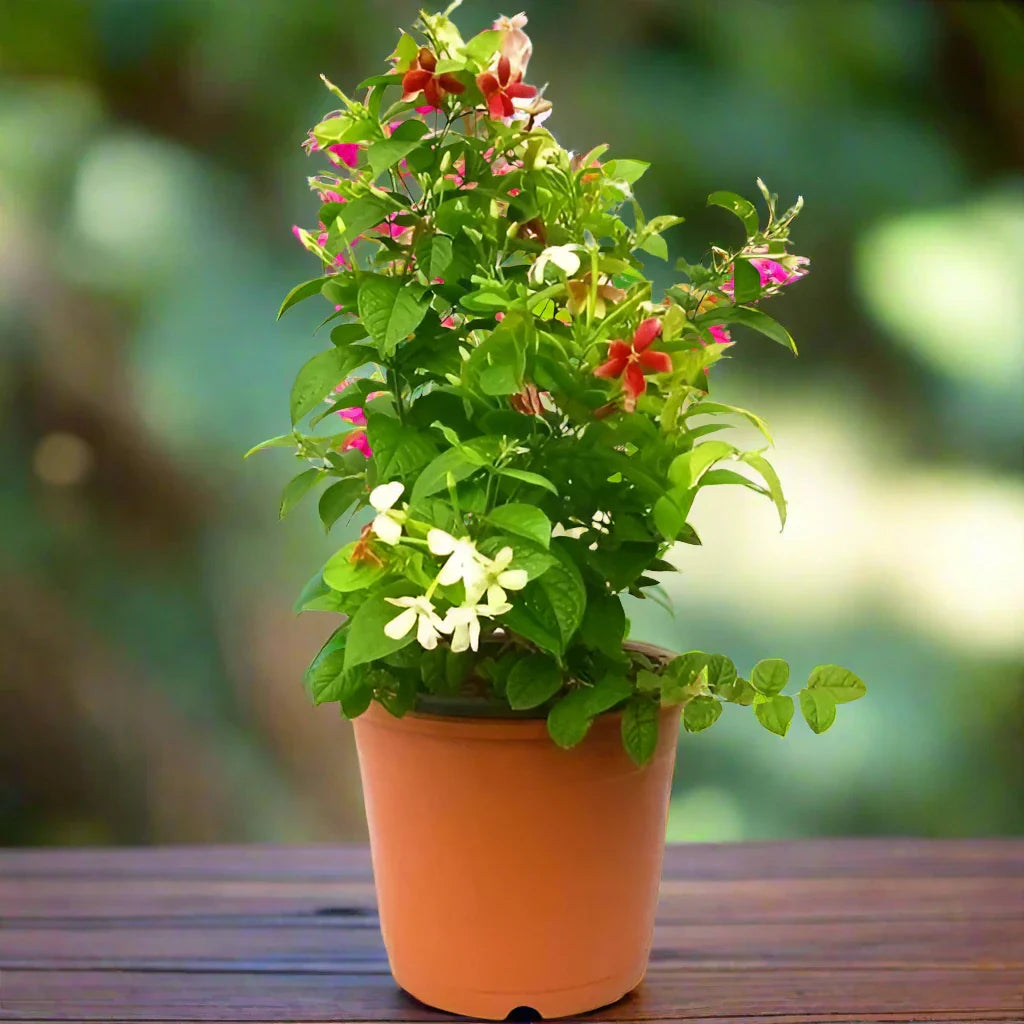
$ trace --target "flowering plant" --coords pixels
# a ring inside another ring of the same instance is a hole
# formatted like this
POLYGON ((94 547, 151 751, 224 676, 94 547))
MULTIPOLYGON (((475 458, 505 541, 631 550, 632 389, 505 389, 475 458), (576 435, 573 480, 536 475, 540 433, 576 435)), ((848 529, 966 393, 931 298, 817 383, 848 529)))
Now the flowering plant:
MULTIPOLYGON (((309 181, 321 204, 316 228, 293 230, 322 264, 321 275, 291 290, 280 311, 316 295, 328 300, 331 346, 301 367, 291 392, 292 431, 256 447, 291 446, 305 468, 285 487, 281 515, 323 481, 319 510, 325 528, 369 506, 373 518, 308 583, 297 606, 346 614, 306 672, 314 701, 339 701, 345 716, 359 716, 374 698, 397 716, 413 708, 422 694, 477 692, 516 710, 544 709, 554 742, 569 747, 582 739, 595 715, 621 707, 624 744, 639 764, 655 749, 658 703, 682 704, 685 729, 700 731, 718 719, 723 701, 751 706, 765 728, 785 735, 794 713, 786 662, 767 658, 743 679, 727 656, 692 651, 665 663, 624 644, 629 630, 620 595, 644 598, 674 566, 664 558, 675 543, 700 544, 687 517, 701 489, 738 485, 766 496, 785 520, 784 494, 763 449, 743 450, 719 435, 738 416, 772 440, 756 414, 709 400, 709 370, 734 347, 733 329, 753 331, 796 352, 790 334, 763 310, 764 302, 807 272, 809 261, 788 251, 789 231, 802 203, 783 211, 760 181, 768 217, 739 195, 717 191, 708 200, 739 218, 745 240, 735 248, 713 248, 704 264, 677 263, 681 280, 656 298, 638 254, 668 259, 664 233, 683 218, 644 215, 632 191, 648 164, 632 159, 604 159, 607 145, 578 156, 564 150, 542 124, 552 108, 542 91, 524 81, 531 51, 524 15, 499 19, 492 29, 465 40, 446 13, 421 15, 414 34, 401 33, 389 70, 362 83, 358 100, 324 80, 341 105, 312 129, 304 147, 327 161, 309 181), (323 423, 340 424, 331 433, 313 432, 323 423)), ((865 685, 845 668, 821 666, 798 694, 802 714, 815 733, 829 728, 837 705, 863 695, 865 685)))

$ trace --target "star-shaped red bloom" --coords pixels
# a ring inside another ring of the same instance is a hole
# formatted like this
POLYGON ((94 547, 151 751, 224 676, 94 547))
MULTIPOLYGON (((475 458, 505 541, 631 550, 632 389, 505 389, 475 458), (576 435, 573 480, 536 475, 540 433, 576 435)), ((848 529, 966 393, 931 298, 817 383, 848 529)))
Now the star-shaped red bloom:
POLYGON ((622 377, 624 396, 623 408, 628 412, 634 411, 638 397, 644 393, 647 385, 644 375, 644 368, 661 373, 671 372, 672 366, 669 354, 650 350, 651 343, 661 334, 661 322, 655 316, 645 320, 637 327, 631 342, 612 340, 609 344, 607 361, 594 370, 595 376, 611 379, 622 377))
POLYGON ((513 116, 515 110, 513 98, 529 99, 537 95, 537 88, 522 83, 522 71, 513 72, 509 58, 503 55, 499 60, 495 70, 480 74, 477 78, 477 83, 487 103, 490 116, 496 120, 513 116))
POLYGON ((427 47, 421 47, 416 57, 402 79, 403 101, 410 101, 422 91, 428 104, 434 107, 440 107, 444 93, 461 94, 466 87, 451 74, 436 74, 437 58, 427 47))

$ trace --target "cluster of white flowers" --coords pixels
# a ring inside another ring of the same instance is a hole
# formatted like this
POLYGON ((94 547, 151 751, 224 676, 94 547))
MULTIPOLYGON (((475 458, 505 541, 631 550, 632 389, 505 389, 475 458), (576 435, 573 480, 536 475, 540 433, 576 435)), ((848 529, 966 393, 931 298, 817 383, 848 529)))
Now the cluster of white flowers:
MULTIPOLYGON (((417 641, 425 650, 435 649, 441 635, 450 635, 452 651, 478 650, 482 619, 501 615, 512 609, 506 592, 522 590, 529 580, 526 570, 510 568, 515 553, 509 545, 499 550, 492 559, 478 551, 474 541, 467 537, 456 538, 442 529, 432 528, 427 535, 427 545, 430 553, 446 559, 427 594, 385 599, 403 610, 383 627, 385 634, 392 639, 403 639, 415 628, 417 641), (459 582, 463 584, 465 596, 462 604, 448 608, 442 617, 431 599, 435 586, 453 586, 459 582)), ((396 481, 378 486, 371 492, 369 500, 376 514, 370 529, 382 542, 393 546, 400 542, 408 514, 395 508, 405 486, 396 481)))

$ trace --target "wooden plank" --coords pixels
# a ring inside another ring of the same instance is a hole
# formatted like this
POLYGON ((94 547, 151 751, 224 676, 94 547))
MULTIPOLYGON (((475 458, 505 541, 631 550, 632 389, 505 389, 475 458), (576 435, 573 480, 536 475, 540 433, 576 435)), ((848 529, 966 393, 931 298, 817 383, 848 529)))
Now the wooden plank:
MULTIPOLYGON (((320 973, 355 972, 388 973, 387 961, 375 919, 363 923, 325 918, 319 925, 267 917, 258 927, 226 920, 214 923, 156 921, 144 928, 54 920, 45 927, 5 921, 0 931, 0 966, 9 969, 82 969, 151 970, 161 968, 178 971, 225 970, 320 973)), ((736 967, 767 965, 859 969, 878 965, 896 968, 933 967, 1024 970, 1024 929, 1018 919, 944 921, 880 919, 817 922, 657 924, 651 958, 651 970, 659 972, 683 966, 736 967)))
MULTIPOLYGON (((716 844, 677 844, 666 850, 665 877, 687 879, 920 877, 961 877, 981 874, 988 877, 1024 876, 1024 842, 1016 839, 933 840, 890 838, 882 839, 832 839, 716 844)), ((210 847, 185 845, 150 848, 20 849, 0 851, 0 880, 27 877, 118 878, 248 878, 260 880, 364 879, 369 871, 369 852, 364 845, 314 844, 302 846, 263 845, 210 847)))
MULTIPOLYGON (((875 1021, 1024 1021, 1024 843, 1012 841, 859 840, 679 847, 669 850, 648 981, 636 995, 586 1020, 828 1024, 875 1021)), ((0 851, 0 1020, 79 1021, 439 1021, 450 1019, 403 996, 393 988, 379 935, 366 849, 332 847, 179 848, 152 850, 0 851)))
MULTIPOLYGON (((248 1021, 438 1021, 441 1016, 396 991, 385 975, 369 976, 242 973, 104 972, 40 972, 4 970, 1 1020, 60 1019, 138 1021, 170 1018, 181 1021, 243 1020, 248 1021)), ((703 968, 685 969, 651 978, 637 993, 600 1013, 600 1021, 692 1020, 709 1017, 727 1020, 742 1016, 768 1018, 795 1011, 819 1020, 827 1015, 864 1020, 887 1020, 895 1013, 916 1014, 923 1020, 932 1012, 958 1013, 964 1021, 980 1013, 1024 1016, 1020 971, 950 971, 945 969, 832 971, 772 967, 739 971, 703 968)))
MULTIPOLYGON (((873 918, 881 913, 891 918, 942 920, 1019 918, 1024 912, 1024 879, 967 877, 952 883, 947 879, 926 877, 898 879, 877 878, 862 883, 840 878, 717 881, 666 879, 662 884, 661 920, 686 922, 797 921, 873 918)), ((258 881, 226 879, 122 880, 26 878, 0 882, 0 905, 8 919, 81 918, 104 920, 232 915, 278 915, 293 918, 315 915, 364 916, 373 912, 374 898, 372 882, 258 881)))

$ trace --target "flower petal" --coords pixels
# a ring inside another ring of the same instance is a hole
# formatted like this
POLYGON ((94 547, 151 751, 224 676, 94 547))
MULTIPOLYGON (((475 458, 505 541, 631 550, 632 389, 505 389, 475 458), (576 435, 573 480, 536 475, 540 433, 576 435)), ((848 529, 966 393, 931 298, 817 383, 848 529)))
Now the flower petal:
POLYGON ((456 539, 445 531, 437 528, 433 528, 429 530, 427 537, 428 547, 432 554, 441 556, 450 555, 456 548, 457 544, 456 539))
POLYGON ((429 71, 419 69, 415 69, 407 72, 402 80, 403 101, 407 101, 423 90, 425 86, 433 77, 429 71))
POLYGON ((499 574, 497 578, 497 584, 501 587, 510 590, 517 591, 523 589, 527 584, 529 579, 528 574, 525 570, 519 569, 507 570, 499 574))
POLYGON ((454 75, 446 73, 438 77, 438 81, 441 88, 449 93, 460 94, 464 92, 465 86, 454 75))
POLYGON ((500 90, 500 85, 496 77, 491 72, 486 72, 477 76, 476 80, 478 87, 485 97, 489 97, 491 94, 500 90))
POLYGON ((379 485, 372 490, 369 496, 370 505, 378 512, 383 512, 392 508, 405 490, 404 485, 399 481, 393 481, 388 483, 379 485))
POLYGON ((373 521, 371 527, 372 532, 384 543, 393 546, 399 543, 402 531, 401 524, 386 513, 380 513, 373 521))
POLYGON ((532 98, 537 95, 537 88, 533 86, 520 83, 513 83, 508 85, 505 91, 508 96, 512 98, 532 98))
POLYGON ((387 637, 394 640, 402 639, 408 634, 415 624, 417 619, 417 614, 414 608, 408 608, 393 619, 384 625, 384 632, 387 637))
POLYGON ((491 93, 488 97, 488 112, 492 119, 496 120, 500 120, 507 116, 505 112, 505 103, 511 101, 507 101, 499 89, 491 93))
POLYGON ((635 351, 640 352, 647 348, 661 332, 661 321, 655 317, 651 317, 644 320, 637 328, 633 338, 633 347, 635 351))
POLYGON ((636 404, 636 399, 645 392, 647 385, 640 366, 632 361, 627 368, 624 377, 625 407, 627 411, 634 411, 636 404))
POLYGON ((647 350, 639 355, 639 362, 656 372, 665 373, 671 372, 672 368, 672 364, 670 356, 666 353, 651 350, 647 350))
POLYGON ((417 634, 417 642, 426 650, 432 650, 437 647, 438 639, 438 632, 429 616, 421 614, 418 619, 417 634))

